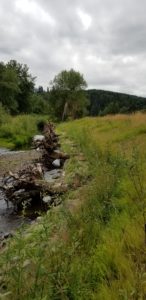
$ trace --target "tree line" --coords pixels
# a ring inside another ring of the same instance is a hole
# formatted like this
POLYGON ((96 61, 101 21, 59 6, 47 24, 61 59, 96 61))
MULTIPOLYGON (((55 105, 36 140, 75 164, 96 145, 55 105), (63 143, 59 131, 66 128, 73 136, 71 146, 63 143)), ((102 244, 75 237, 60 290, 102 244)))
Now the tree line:
POLYGON ((48 107, 47 101, 45 99, 42 89, 35 89, 35 78, 30 74, 28 66, 25 63, 24 65, 19 63, 15 60, 11 60, 5 64, 2 62, 0 62, 0 101, 3 106, 7 110, 12 114, 29 113, 44 113, 48 107))
POLYGON ((139 110, 146 110, 146 98, 123 94, 121 93, 110 92, 101 90, 87 90, 87 83, 82 74, 72 69, 68 71, 64 70, 57 74, 50 83, 46 92, 41 85, 37 89, 35 86, 35 77, 32 76, 27 65, 18 63, 16 60, 10 60, 8 63, 0 62, 0 104, 11 114, 29 113, 42 114, 48 114, 57 120, 64 120, 68 118, 75 119, 87 115, 92 116, 121 113, 130 113, 139 110))

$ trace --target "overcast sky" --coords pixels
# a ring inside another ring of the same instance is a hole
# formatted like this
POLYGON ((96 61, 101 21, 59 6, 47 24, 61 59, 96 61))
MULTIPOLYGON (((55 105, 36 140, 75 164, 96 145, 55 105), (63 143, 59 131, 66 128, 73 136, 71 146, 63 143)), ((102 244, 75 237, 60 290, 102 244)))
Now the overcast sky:
POLYGON ((0 60, 5 62, 11 59, 15 59, 21 63, 26 63, 29 67, 32 75, 37 76, 36 85, 49 86, 49 83, 57 73, 65 69, 73 68, 83 74, 88 84, 88 88, 93 88, 117 91, 146 96, 146 0, 42 0, 0 0, 0 60))

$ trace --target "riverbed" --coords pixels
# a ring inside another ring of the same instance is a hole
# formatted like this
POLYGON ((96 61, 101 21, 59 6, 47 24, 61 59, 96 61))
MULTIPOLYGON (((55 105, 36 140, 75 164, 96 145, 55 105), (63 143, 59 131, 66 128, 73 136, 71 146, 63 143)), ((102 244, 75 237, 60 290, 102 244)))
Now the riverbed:
MULTIPOLYGON (((27 217, 22 216, 24 215, 19 215, 15 213, 13 205, 9 201, 9 207, 7 207, 7 203, 5 200, 5 196, 1 188, 0 191, 0 240, 4 236, 14 232, 18 228, 23 224, 31 223, 33 219, 37 217, 37 213, 35 212, 43 211, 43 206, 39 204, 31 209, 26 213, 27 217)), ((32 163, 40 161, 40 154, 36 150, 20 151, 10 151, 6 149, 0 148, 0 186, 2 186, 2 176, 5 174, 9 174, 9 171, 14 172, 14 173, 32 163)), ((62 181, 64 176, 64 172, 60 169, 55 167, 52 162, 53 169, 49 170, 44 173, 44 179, 48 184, 53 186, 54 190, 58 196, 58 188, 61 188, 62 181)), ((53 197, 47 196, 42 199, 45 204, 45 209, 47 208, 46 203, 52 203, 53 197)), ((55 205, 60 204, 60 200, 55 198, 55 205)), ((56 163, 60 160, 56 160, 56 163)))
MULTIPOLYGON (((17 171, 20 167, 25 166, 36 159, 38 159, 39 155, 35 150, 21 151, 11 151, 8 149, 4 148, 0 148, 0 184, 1 182, 1 177, 5 174, 11 170, 13 172, 17 171)), ((7 207, 7 204, 4 198, 4 195, 1 189, 0 191, 0 238, 1 238, 6 235, 13 232, 24 223, 29 223, 32 221, 31 220, 22 216, 20 216, 14 212, 13 207, 11 203, 9 203, 9 207, 7 207)))

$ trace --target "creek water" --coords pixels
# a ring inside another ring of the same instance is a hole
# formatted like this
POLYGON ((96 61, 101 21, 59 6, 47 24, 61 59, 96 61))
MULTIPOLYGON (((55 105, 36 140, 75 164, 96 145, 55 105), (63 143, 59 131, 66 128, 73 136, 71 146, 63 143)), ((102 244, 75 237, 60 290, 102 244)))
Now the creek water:
POLYGON ((6 154, 7 153, 11 151, 5 148, 0 148, 0 155, 6 154))
POLYGON ((6 234, 12 233, 14 231, 24 223, 29 222, 29 220, 25 219, 21 216, 18 216, 13 210, 13 206, 9 204, 9 207, 7 207, 7 205, 4 199, 4 196, 2 192, 0 190, 0 238, 6 234))
MULTIPOLYGON (((1 189, 0 190, 0 238, 4 236, 6 234, 12 233, 14 231, 19 227, 25 222, 26 223, 31 222, 27 219, 22 218, 24 217, 18 215, 14 212, 13 207, 11 203, 9 203, 9 207, 7 207, 7 204, 5 200, 5 197, 1 189)), ((11 151, 7 149, 3 148, 0 148, 0 156, 7 155, 11 154, 12 155, 17 153, 17 151, 11 151)), ((0 186, 1 184, 1 177, 0 179, 0 186)))
POLYGON ((25 151, 14 151, 4 148, 0 148, 0 156, 4 155, 8 155, 6 154, 10 155, 11 154, 12 155, 18 153, 22 153, 25 151))
MULTIPOLYGON (((6 233, 6 235, 13 232, 23 224, 30 223, 31 223, 34 218, 32 210, 32 214, 30 214, 30 218, 19 215, 16 212, 15 214, 13 206, 9 201, 9 207, 7 207, 7 204, 5 200, 5 196, 2 190, 0 188, 0 240, 6 233)), ((44 176, 44 180, 49 183, 52 184, 54 184, 62 175, 62 171, 59 169, 57 169, 53 168, 55 169, 45 172, 44 176)), ((7 155, 11 155, 16 154, 22 152, 26 152, 24 151, 11 151, 7 149, 1 148, 0 149, 0 157, 3 156, 7 159, 7 155)), ((0 177, 0 187, 2 183, 1 180, 2 180, 0 177)), ((38 211, 40 210, 40 207, 37 207, 38 211)))

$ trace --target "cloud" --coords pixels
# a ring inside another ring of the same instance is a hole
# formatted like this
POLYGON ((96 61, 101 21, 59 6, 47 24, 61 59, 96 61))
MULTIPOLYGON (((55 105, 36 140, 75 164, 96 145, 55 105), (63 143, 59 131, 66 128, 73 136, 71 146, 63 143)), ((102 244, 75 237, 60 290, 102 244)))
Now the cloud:
POLYGON ((146 6, 145 0, 83 0, 64 0, 60 1, 56 0, 1 0, 0 15, 0 60, 7 61, 11 59, 15 59, 20 62, 28 64, 33 75, 37 77, 36 84, 46 87, 56 74, 62 70, 73 68, 83 73, 89 87, 137 94, 146 96, 146 55, 145 51, 146 47, 146 20, 145 16, 146 6))
POLYGON ((92 20, 91 16, 80 9, 79 10, 78 8, 77 13, 80 19, 83 26, 84 30, 88 30, 90 28, 92 21, 92 20))
POLYGON ((47 23, 52 26, 55 26, 55 21, 52 16, 48 15, 50 14, 44 10, 39 4, 34 1, 24 0, 16 0, 15 5, 16 11, 17 13, 21 13, 26 15, 32 19, 34 18, 34 21, 47 23))

